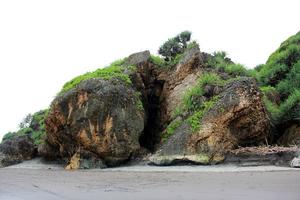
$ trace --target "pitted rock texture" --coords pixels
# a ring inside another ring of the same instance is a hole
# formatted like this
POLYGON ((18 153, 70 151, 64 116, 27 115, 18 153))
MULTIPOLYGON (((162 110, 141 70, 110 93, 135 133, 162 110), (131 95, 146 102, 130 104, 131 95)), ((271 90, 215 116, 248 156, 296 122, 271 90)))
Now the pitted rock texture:
POLYGON ((23 135, 25 136, 20 136, 9 139, 0 144, 0 167, 3 167, 19 163, 23 161, 23 160, 27 160, 31 159, 35 156, 36 152, 36 150, 33 139, 28 136, 29 135, 23 135))
POLYGON ((139 105, 139 97, 134 89, 123 82, 116 79, 107 80, 97 79, 90 79, 81 83, 75 88, 57 97, 53 102, 51 106, 51 110, 46 120, 46 129, 47 133, 46 142, 52 147, 52 151, 57 152, 61 157, 69 159, 77 153, 79 149, 95 154, 100 159, 109 166, 117 165, 129 159, 132 154, 140 148, 139 139, 144 128, 144 111, 143 107, 139 105))
POLYGON ((262 102, 262 94, 258 89, 255 80, 251 78, 241 78, 230 83, 225 86, 216 103, 203 117, 201 121, 201 127, 199 131, 193 133, 188 123, 185 123, 175 130, 175 132, 171 137, 158 151, 150 160, 155 164, 162 165, 167 165, 181 160, 194 162, 204 164, 211 164, 220 162, 224 160, 227 152, 239 146, 254 145, 264 144, 269 131, 269 120, 264 106, 262 102))

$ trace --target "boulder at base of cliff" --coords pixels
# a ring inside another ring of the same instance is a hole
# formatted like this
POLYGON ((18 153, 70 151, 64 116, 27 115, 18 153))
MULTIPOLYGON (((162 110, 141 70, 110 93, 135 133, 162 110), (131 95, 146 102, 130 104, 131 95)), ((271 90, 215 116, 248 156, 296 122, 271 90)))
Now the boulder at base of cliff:
POLYGON ((76 87, 58 96, 52 103, 48 117, 46 119, 46 141, 48 147, 41 148, 42 153, 47 155, 47 148, 50 152, 49 155, 57 154, 62 158, 69 160, 70 164, 68 168, 86 168, 78 165, 83 165, 89 157, 94 164, 89 164, 88 167, 115 166, 130 159, 131 155, 140 149, 139 139, 144 128, 144 111, 142 103, 140 102, 138 93, 128 84, 116 78, 108 80, 104 80, 100 78, 94 78, 82 82, 76 87))
POLYGON ((218 96, 217 100, 213 105, 204 115, 200 121, 201 127, 198 131, 194 132, 189 124, 186 120, 175 130, 173 134, 161 147, 156 154, 149 159, 153 164, 160 165, 169 165, 178 162, 192 162, 202 164, 212 164, 222 162, 225 158, 227 152, 240 146, 257 145, 264 143, 269 131, 269 120, 264 106, 262 100, 262 95, 258 88, 254 79, 250 78, 240 78, 225 85, 223 90, 218 96))
POLYGON ((22 162, 23 160, 27 160, 31 159, 35 156, 36 152, 36 150, 33 139, 26 135, 22 136, 14 137, 13 138, 5 140, 4 142, 0 144, 0 167, 4 167, 22 162))

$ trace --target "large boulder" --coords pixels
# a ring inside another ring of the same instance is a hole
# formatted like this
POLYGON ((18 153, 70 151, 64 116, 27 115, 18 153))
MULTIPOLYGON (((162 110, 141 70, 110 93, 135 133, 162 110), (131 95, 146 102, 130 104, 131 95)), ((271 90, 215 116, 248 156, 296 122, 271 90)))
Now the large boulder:
POLYGON ((33 139, 28 136, 29 135, 23 135, 25 136, 20 136, 11 138, 6 140, 0 144, 0 167, 3 167, 22 162, 23 160, 27 160, 31 159, 35 156, 36 152, 36 150, 33 139))
POLYGON ((254 79, 250 78, 240 78, 224 86, 223 90, 219 95, 217 102, 208 111, 201 119, 201 128, 198 132, 193 132, 189 124, 185 121, 177 128, 173 134, 150 159, 154 164, 161 165, 167 165, 184 161, 206 164, 218 163, 224 160, 227 152, 239 146, 256 145, 263 143, 268 136, 269 128, 269 120, 264 106, 262 102, 262 95, 258 88, 254 79))
POLYGON ((45 155, 49 150, 52 155, 54 151, 61 157, 70 161, 72 157, 75 158, 79 156, 79 152, 85 152, 82 158, 92 157, 85 155, 92 154, 93 159, 109 166, 115 166, 129 159, 133 153, 140 149, 139 138, 144 128, 144 110, 139 99, 139 95, 131 86, 116 78, 105 80, 99 78, 97 79, 90 79, 82 82, 76 87, 58 96, 52 103, 50 112, 45 122, 46 126, 46 143, 49 146, 41 148, 45 155))

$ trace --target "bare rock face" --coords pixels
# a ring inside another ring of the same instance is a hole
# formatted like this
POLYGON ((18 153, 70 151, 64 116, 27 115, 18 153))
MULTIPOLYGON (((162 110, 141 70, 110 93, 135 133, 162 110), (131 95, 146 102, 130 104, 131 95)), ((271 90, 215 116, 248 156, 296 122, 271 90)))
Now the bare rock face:
POLYGON ((70 161, 72 157, 80 156, 78 152, 84 152, 80 158, 92 157, 105 165, 114 166, 119 164, 129 159, 132 154, 140 148, 139 139, 144 127, 144 111, 143 107, 139 105, 139 97, 134 89, 121 81, 114 78, 110 80, 92 79, 84 81, 75 88, 57 97, 52 103, 50 112, 45 122, 47 131, 46 140, 48 147, 43 147, 44 155, 51 150, 50 154, 57 153, 60 157, 65 158, 70 161))
POLYGON ((169 74, 161 74, 161 78, 165 80, 165 83, 163 88, 162 95, 164 99, 164 102, 162 102, 162 111, 161 109, 162 115, 162 123, 169 121, 171 116, 175 109, 175 108, 179 106, 182 98, 186 91, 196 85, 199 77, 203 71, 202 64, 203 66, 203 60, 202 55, 198 47, 194 47, 185 51, 182 58, 176 66, 176 70, 169 72, 169 74))
POLYGON ((36 152, 36 150, 33 139, 26 135, 22 136, 20 136, 9 139, 0 144, 0 167, 3 167, 19 163, 23 161, 23 160, 27 160, 31 159, 35 156, 36 152))
POLYGON ((142 51, 142 52, 135 53, 129 56, 125 64, 129 65, 133 65, 138 66, 143 64, 147 62, 150 58, 150 53, 147 49, 146 51, 142 51))
POLYGON ((188 123, 184 122, 175 132, 171 137, 159 150, 150 160, 155 164, 162 165, 167 165, 181 161, 194 162, 204 164, 211 164, 220 162, 224 160, 227 152, 239 146, 254 145, 260 144, 264 142, 269 131, 269 122, 267 114, 262 102, 262 95, 258 89, 255 80, 251 78, 241 78, 226 85, 220 94, 218 99, 214 106, 205 114, 201 120, 201 127, 199 131, 193 133, 188 123))

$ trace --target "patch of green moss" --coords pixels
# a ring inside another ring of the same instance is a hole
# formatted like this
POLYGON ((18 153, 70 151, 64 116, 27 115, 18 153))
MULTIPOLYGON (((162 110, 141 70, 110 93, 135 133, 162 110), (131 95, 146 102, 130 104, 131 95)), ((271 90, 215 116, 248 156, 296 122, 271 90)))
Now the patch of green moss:
POLYGON ((140 92, 135 92, 135 96, 137 100, 136 101, 136 106, 138 110, 144 110, 143 104, 141 100, 141 96, 142 96, 140 92))
POLYGON ((74 88, 80 83, 85 80, 91 79, 94 78, 101 78, 105 80, 109 80, 113 78, 116 78, 120 80, 125 81, 123 82, 129 85, 132 84, 132 83, 128 75, 124 73, 125 68, 120 66, 115 66, 113 65, 105 68, 95 70, 97 71, 87 73, 76 77, 64 84, 64 85, 60 93, 60 94, 65 92, 73 88, 74 88))
POLYGON ((152 55, 150 57, 150 62, 151 62, 157 66, 161 68, 163 68, 167 67, 166 63, 164 59, 158 56, 152 55))
POLYGON ((199 131, 201 127, 201 121, 203 117, 209 110, 210 109, 214 106, 218 99, 218 96, 214 96, 211 100, 207 101, 202 104, 201 105, 199 109, 195 111, 192 115, 188 117, 186 121, 190 124, 192 131, 195 132, 199 131))
POLYGON ((172 121, 168 126, 165 133, 162 138, 162 141, 165 141, 172 136, 177 128, 182 124, 182 120, 181 120, 176 119, 172 121))

